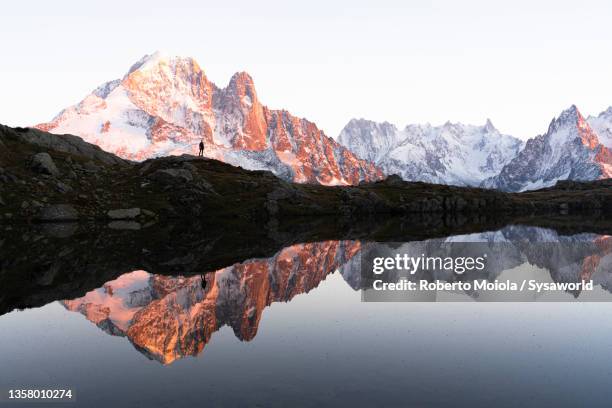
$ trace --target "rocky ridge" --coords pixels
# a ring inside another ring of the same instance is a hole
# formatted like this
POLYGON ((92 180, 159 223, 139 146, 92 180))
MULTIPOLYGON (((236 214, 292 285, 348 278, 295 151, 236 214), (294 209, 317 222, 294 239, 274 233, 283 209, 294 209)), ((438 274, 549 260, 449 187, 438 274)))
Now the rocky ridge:
POLYGON ((290 217, 338 215, 349 220, 358 216, 380 214, 392 215, 419 213, 453 215, 507 213, 520 214, 594 211, 609 212, 612 208, 611 180, 584 183, 560 182, 556 187, 518 194, 510 194, 484 189, 406 182, 394 175, 382 181, 350 186, 331 187, 286 182, 267 171, 249 171, 214 160, 186 155, 165 157, 136 163, 123 160, 75 137, 57 137, 37 130, 0 127, 0 140, 4 147, 0 152, 0 213, 3 221, 21 220, 40 221, 116 220, 115 228, 136 228, 129 222, 146 223, 168 218, 225 219, 230 223, 236 220, 264 222, 290 217), (66 153, 65 140, 71 141, 71 148, 78 148, 78 154, 66 153), (30 143, 39 134, 46 143, 30 143), (46 165, 41 167, 40 157, 46 165))

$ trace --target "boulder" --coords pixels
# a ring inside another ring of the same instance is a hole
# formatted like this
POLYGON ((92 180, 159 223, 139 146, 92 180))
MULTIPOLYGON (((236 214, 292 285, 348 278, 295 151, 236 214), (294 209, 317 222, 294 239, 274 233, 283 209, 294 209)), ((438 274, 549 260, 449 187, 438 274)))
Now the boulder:
POLYGON ((182 165, 183 168, 193 173, 197 173, 198 172, 198 168, 196 166, 189 162, 184 162, 182 165))
POLYGON ((154 212, 149 210, 143 209, 141 211, 144 216, 152 218, 158 217, 156 216, 158 215, 154 212))
POLYGON ((164 184, 173 184, 179 182, 189 182, 193 180, 193 175, 189 170, 185 169, 162 169, 156 171, 150 175, 151 179, 164 184))
POLYGON ((32 156, 30 163, 30 167, 35 171, 39 173, 52 175, 55 176, 59 175, 60 173, 53 160, 49 154, 43 152, 32 156))
POLYGON ((119 220, 133 219, 141 215, 141 208, 130 208, 128 209, 122 209, 108 210, 107 215, 110 219, 119 220))
POLYGON ((69 185, 66 184, 62 182, 58 182, 56 186, 57 191, 58 191, 61 193, 65 193, 73 191, 73 188, 69 185))
POLYGON ((65 204, 57 204, 43 207, 36 218, 37 221, 52 222, 77 221, 79 218, 78 212, 71 205, 65 204))
POLYGON ((99 166, 92 161, 87 161, 83 166, 84 169, 89 172, 95 173, 103 169, 99 166))

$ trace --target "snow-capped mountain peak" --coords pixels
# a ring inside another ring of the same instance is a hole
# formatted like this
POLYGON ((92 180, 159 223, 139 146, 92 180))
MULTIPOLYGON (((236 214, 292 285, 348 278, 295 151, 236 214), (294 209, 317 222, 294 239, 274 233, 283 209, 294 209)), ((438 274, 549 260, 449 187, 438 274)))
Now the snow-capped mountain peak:
POLYGON ((154 53, 145 55, 139 60, 131 66, 126 75, 128 75, 137 70, 141 69, 145 69, 145 65, 153 65, 157 63, 161 60, 167 58, 163 53, 159 51, 155 51, 154 53))
POLYGON ((204 155, 252 170, 269 170, 281 177, 298 182, 310 182, 326 184, 356 184, 363 180, 374 180, 383 177, 382 172, 370 163, 360 159, 325 135, 313 123, 294 117, 287 112, 270 110, 259 101, 253 79, 245 72, 236 73, 225 88, 219 88, 207 78, 203 70, 193 58, 172 56, 157 52, 145 56, 131 66, 123 78, 107 82, 96 89, 81 102, 60 112, 51 122, 37 125, 41 129, 55 133, 71 133, 127 159, 140 160, 152 157, 186 153, 197 154, 200 140, 204 140, 206 147, 204 155))
POLYGON ((145 55, 138 61, 131 66, 126 75, 129 75, 134 72, 137 71, 143 72, 157 70, 161 67, 192 66, 197 71, 202 71, 195 59, 189 57, 170 55, 160 51, 153 52, 155 53, 145 55))
POLYGON ((483 133, 489 133, 498 132, 498 131, 495 127, 492 122, 488 117, 483 128, 483 133))
POLYGON ((576 105, 571 105, 570 107, 562 111, 560 115, 552 119, 549 127, 549 131, 554 131, 557 129, 554 127, 559 127, 564 125, 568 123, 576 123, 582 116, 578 109, 576 105))
POLYGON ((500 171, 500 174, 483 182, 483 187, 496 188, 509 191, 519 191, 552 186, 559 180, 590 180, 610 177, 612 173, 612 153, 607 147, 600 143, 597 135, 574 104, 551 121, 546 133, 529 140, 522 151, 500 171))
POLYGON ((251 97, 256 97, 254 82, 251 76, 246 72, 242 71, 234 74, 231 78, 229 82, 228 89, 233 90, 238 93, 243 93, 247 94, 251 97))

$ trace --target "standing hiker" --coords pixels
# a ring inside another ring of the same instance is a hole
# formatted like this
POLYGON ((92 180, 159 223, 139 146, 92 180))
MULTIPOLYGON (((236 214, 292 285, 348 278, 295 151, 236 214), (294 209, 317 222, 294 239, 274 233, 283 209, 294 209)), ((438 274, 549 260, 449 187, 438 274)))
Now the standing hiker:
POLYGON ((199 155, 197 156, 201 157, 199 156, 203 157, 204 155, 204 144, 203 139, 202 139, 199 144, 199 155))

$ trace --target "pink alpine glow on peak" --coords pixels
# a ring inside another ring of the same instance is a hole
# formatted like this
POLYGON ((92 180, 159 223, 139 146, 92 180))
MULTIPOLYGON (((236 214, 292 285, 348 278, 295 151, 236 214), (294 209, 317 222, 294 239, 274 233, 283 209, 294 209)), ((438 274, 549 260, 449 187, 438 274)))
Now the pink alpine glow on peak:
POLYGON ((214 158, 252 170, 268 170, 285 179, 300 182, 333 185, 356 184, 363 180, 370 181, 383 178, 382 171, 368 161, 357 158, 354 154, 328 137, 311 122, 295 117, 286 111, 269 109, 259 101, 253 79, 245 72, 235 73, 226 88, 220 88, 210 81, 193 58, 169 57, 156 53, 144 57, 130 68, 124 78, 103 84, 77 104, 63 110, 50 122, 37 125, 39 129, 58 134, 74 134, 126 159, 139 160, 168 155, 197 154, 198 144, 203 138, 205 145, 205 156, 214 158))
POLYGON ((316 288, 329 276, 352 259, 362 249, 359 241, 324 241, 299 244, 284 248, 272 257, 247 260, 205 275, 183 276, 156 275, 141 271, 128 272, 77 299, 61 301, 66 309, 83 314, 87 319, 111 335, 124 336, 145 355, 164 364, 170 364, 181 358, 200 354, 216 332, 224 326, 229 326, 240 341, 250 341, 255 339, 264 310, 273 303, 286 302, 303 293, 307 293, 316 288))

